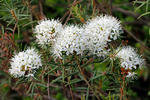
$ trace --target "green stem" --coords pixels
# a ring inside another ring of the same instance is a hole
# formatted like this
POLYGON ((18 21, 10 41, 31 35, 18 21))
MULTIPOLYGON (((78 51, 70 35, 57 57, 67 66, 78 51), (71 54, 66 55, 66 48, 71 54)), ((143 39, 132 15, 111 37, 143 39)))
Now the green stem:
POLYGON ((97 94, 89 83, 86 78, 80 66, 81 65, 78 65, 79 71, 81 75, 82 75, 84 80, 88 86, 92 91, 98 100, 100 100, 99 96, 97 94))

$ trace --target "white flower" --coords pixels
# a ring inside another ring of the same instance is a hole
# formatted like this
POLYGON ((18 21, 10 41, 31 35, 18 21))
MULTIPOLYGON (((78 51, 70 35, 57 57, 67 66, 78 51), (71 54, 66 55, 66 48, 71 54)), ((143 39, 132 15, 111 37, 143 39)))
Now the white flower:
POLYGON ((138 73, 132 72, 128 72, 128 75, 125 77, 129 78, 134 79, 136 78, 136 74, 138 73))
POLYGON ((118 48, 117 51, 117 52, 116 56, 120 59, 121 67, 124 67, 122 68, 133 70, 131 69, 136 69, 138 65, 140 68, 142 67, 144 63, 144 59, 140 58, 142 57, 140 56, 136 53, 136 51, 133 47, 127 46, 125 47, 121 48, 123 49, 118 48))
POLYGON ((61 32, 62 28, 62 24, 57 20, 52 19, 50 20, 44 19, 46 20, 42 20, 38 23, 40 24, 35 27, 35 32, 36 40, 38 43, 39 44, 42 46, 45 46, 46 45, 54 42, 57 35, 61 32))
POLYGON ((62 30, 61 34, 59 34, 55 43, 53 46, 53 51, 52 49, 53 54, 57 57, 61 57, 60 58, 62 57, 62 53, 63 51, 66 52, 66 55, 72 54, 74 52, 78 53, 76 54, 81 54, 81 56, 85 48, 85 46, 82 41, 84 41, 85 36, 84 38, 84 36, 83 29, 78 26, 72 25, 68 25, 70 26, 67 26, 63 29, 65 30, 62 30))
POLYGON ((97 17, 88 21, 84 27, 85 27, 86 39, 88 40, 84 42, 88 42, 86 47, 90 50, 90 52, 95 54, 99 56, 104 56, 102 55, 106 53, 106 49, 105 51, 104 48, 107 47, 107 43, 111 41, 112 40, 116 40, 118 36, 119 37, 122 32, 122 29, 119 21, 115 18, 111 16, 105 15, 100 15, 102 16, 97 16, 97 17))
POLYGON ((28 49, 25 51, 20 52, 12 58, 10 63, 11 67, 9 70, 10 74, 14 76, 15 77, 19 77, 24 76, 28 77, 29 76, 33 76, 34 72, 35 74, 35 69, 37 69, 42 66, 40 55, 34 50, 36 49, 30 48, 32 49, 28 49))

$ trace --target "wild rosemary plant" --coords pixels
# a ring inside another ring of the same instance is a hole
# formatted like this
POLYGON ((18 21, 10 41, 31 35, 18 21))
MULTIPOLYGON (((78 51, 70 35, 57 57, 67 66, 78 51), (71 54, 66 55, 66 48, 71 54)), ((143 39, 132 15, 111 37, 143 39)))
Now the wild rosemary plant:
POLYGON ((12 58, 10 62, 10 67, 9 71, 12 77, 19 79, 17 84, 23 82, 30 85, 26 91, 27 91, 26 95, 28 95, 32 97, 38 94, 41 90, 43 95, 50 99, 57 90, 53 91, 54 88, 57 88, 61 91, 66 91, 68 99, 77 100, 77 99, 88 100, 118 100, 116 99, 125 100, 127 97, 127 86, 129 82, 134 81, 137 77, 136 71, 141 69, 144 65, 144 59, 139 55, 137 53, 136 49, 123 43, 120 43, 117 48, 113 46, 113 42, 120 38, 123 31, 119 20, 114 17, 107 15, 101 15, 88 20, 85 24, 81 25, 71 24, 66 25, 62 25, 59 20, 50 19, 46 19, 39 21, 38 25, 34 29, 34 36, 36 39, 33 43, 32 42, 33 46, 24 51, 15 54, 12 58))

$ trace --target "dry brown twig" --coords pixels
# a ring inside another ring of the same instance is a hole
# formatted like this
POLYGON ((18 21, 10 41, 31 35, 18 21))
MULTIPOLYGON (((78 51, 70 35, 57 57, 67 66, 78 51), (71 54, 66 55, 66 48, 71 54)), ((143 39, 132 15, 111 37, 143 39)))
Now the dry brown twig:
POLYGON ((112 11, 114 12, 118 11, 116 12, 120 12, 128 16, 131 16, 138 20, 139 22, 146 25, 150 27, 150 23, 149 25, 150 18, 146 17, 144 17, 139 19, 137 18, 141 15, 136 13, 135 13, 131 11, 126 10, 115 6, 112 6, 112 11))
POLYGON ((130 35, 133 39, 140 43, 147 51, 150 51, 150 48, 148 47, 139 39, 131 32, 124 28, 123 28, 126 33, 130 35))
MULTIPOLYGON (((65 22, 64 25, 66 25, 72 15, 72 9, 70 9, 64 14, 64 16, 61 18, 61 23, 65 19, 66 16, 67 18, 65 22), (68 17, 67 16, 68 16, 68 17)), ((81 0, 78 1, 78 0, 74 0, 74 2, 72 4, 67 7, 70 8, 73 6, 77 5, 78 4, 83 1, 81 0)))

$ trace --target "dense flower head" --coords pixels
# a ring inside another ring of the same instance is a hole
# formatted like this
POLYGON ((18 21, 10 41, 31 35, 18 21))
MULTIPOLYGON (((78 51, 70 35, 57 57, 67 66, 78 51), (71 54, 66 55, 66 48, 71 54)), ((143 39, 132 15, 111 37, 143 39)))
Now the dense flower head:
POLYGON ((10 74, 14 76, 15 77, 19 77, 24 76, 28 77, 29 76, 33 76, 33 75, 35 71, 35 69, 37 69, 42 66, 41 60, 40 56, 34 48, 29 48, 31 49, 28 49, 25 51, 20 52, 17 54, 12 58, 10 63, 11 67, 9 70, 10 74))
POLYGON ((137 67, 141 67, 140 68, 144 65, 144 59, 142 59, 140 55, 138 55, 136 51, 133 47, 129 46, 125 46, 125 47, 120 48, 122 49, 118 48, 117 51, 117 52, 116 56, 120 59, 121 67, 125 68, 126 69, 131 69, 129 70, 136 69, 137 67))
POLYGON ((87 43, 87 47, 91 52, 92 53, 93 53, 99 56, 100 56, 107 52, 103 49, 106 47, 107 47, 108 42, 112 41, 110 40, 115 40, 119 37, 122 32, 123 32, 119 21, 115 18, 111 16, 105 15, 100 15, 102 16, 98 16, 95 18, 91 19, 88 21, 87 22, 84 27, 85 29, 86 37, 87 41, 85 41, 89 43, 87 43))
POLYGON ((48 20, 47 19, 39 21, 39 23, 35 28, 35 32, 36 40, 38 43, 39 44, 42 46, 49 44, 54 42, 57 35, 61 32, 62 28, 62 24, 58 21, 60 20, 53 20, 55 19, 48 20))
POLYGON ((53 47, 53 51, 52 49, 54 55, 60 57, 61 59, 62 53, 62 52, 66 52, 66 55, 73 54, 73 52, 76 52, 78 54, 82 54, 85 48, 84 44, 83 43, 85 37, 84 36, 83 29, 79 26, 71 25, 66 26, 63 30, 62 30, 60 35, 58 36, 56 41, 53 47))

